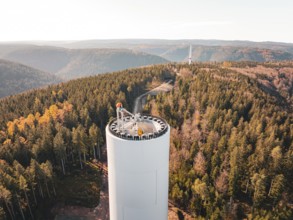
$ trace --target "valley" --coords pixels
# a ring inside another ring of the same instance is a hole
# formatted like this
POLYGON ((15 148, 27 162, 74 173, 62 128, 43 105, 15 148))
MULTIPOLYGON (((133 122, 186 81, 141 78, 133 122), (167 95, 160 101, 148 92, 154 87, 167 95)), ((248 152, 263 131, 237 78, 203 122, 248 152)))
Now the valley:
POLYGON ((155 55, 151 55, 141 52, 135 52, 131 50, 123 49, 106 49, 102 48, 78 49, 68 49, 59 47, 30 45, 0 44, 0 58, 20 63, 55 75, 65 80, 83 77, 103 73, 116 71, 136 67, 169 62, 168 61, 155 55))
POLYGON ((274 61, 285 61, 293 59, 293 48, 292 44, 272 42, 229 41, 211 40, 110 40, 91 40, 93 41, 53 42, 27 42, 5 43, 0 44, 0 58, 11 64, 6 66, 5 73, 3 68, 1 74, 3 85, 6 91, 2 96, 7 96, 31 89, 49 85, 54 83, 65 82, 72 79, 138 67, 173 62, 186 62, 188 59, 189 44, 193 46, 192 55, 192 62, 212 62, 235 61, 269 62, 274 61), (43 73, 49 78, 45 81, 40 78, 40 83, 28 82, 25 75, 19 75, 18 80, 14 79, 6 82, 7 74, 11 73, 17 74, 15 71, 21 64, 43 73), (6 89, 9 82, 11 82, 11 91, 6 89), (18 85, 19 89, 14 90, 13 84, 18 85), (24 85, 18 84, 23 82, 24 85))

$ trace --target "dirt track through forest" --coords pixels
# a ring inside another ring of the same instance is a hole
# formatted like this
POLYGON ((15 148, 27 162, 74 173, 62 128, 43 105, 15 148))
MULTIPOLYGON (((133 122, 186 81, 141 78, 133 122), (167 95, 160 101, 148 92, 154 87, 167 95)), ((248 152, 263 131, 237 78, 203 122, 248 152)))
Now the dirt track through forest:
POLYGON ((136 98, 134 103, 133 114, 140 113, 142 113, 143 107, 146 102, 146 99, 148 95, 155 96, 160 93, 163 92, 168 92, 172 90, 173 89, 172 80, 166 82, 155 88, 141 95, 136 98))

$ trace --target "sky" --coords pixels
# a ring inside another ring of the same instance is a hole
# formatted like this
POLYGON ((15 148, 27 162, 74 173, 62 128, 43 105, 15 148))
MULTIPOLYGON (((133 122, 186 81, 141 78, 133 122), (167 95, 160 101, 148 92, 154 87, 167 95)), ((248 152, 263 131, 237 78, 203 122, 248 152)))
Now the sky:
POLYGON ((15 41, 46 40, 50 41, 67 40, 112 39, 211 39, 234 40, 268 41, 289 42, 293 43, 293 0, 287 0, 0 0, 0 41, 15 41))

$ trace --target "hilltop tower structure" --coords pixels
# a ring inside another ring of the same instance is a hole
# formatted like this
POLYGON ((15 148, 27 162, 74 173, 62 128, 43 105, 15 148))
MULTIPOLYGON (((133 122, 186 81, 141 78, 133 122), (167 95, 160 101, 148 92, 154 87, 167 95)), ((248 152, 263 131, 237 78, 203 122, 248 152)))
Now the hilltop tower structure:
POLYGON ((189 57, 188 60, 190 66, 192 62, 192 45, 190 45, 189 50, 189 57))
POLYGON ((169 155, 170 133, 170 127, 164 119, 158 117, 138 114, 134 115, 123 108, 122 103, 117 103, 116 108, 117 118, 111 121, 106 128, 106 134, 108 165, 109 195, 110 213, 110 220, 168 220, 168 191, 169 169, 169 155))

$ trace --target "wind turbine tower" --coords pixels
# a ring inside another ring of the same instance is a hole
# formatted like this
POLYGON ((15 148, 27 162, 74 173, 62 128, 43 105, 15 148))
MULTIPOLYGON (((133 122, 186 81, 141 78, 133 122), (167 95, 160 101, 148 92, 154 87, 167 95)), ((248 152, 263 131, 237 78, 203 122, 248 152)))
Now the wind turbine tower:
POLYGON ((192 59, 192 45, 190 45, 189 52, 189 65, 191 65, 192 59))
POLYGON ((116 108, 117 118, 112 120, 107 126, 106 131, 107 150, 108 162, 109 196, 110 220, 168 220, 168 194, 169 172, 169 156, 170 134, 170 127, 164 119, 154 116, 147 115, 133 114, 124 109, 121 103, 117 103, 116 108))

